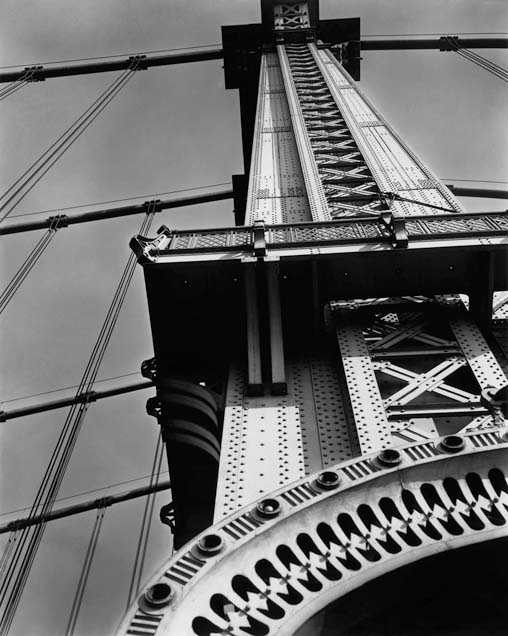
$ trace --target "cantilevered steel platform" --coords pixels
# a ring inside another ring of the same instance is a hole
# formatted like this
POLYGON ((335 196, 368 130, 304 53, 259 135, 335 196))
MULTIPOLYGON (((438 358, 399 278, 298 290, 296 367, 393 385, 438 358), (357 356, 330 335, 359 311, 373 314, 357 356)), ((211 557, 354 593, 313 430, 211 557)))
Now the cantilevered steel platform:
POLYGON ((136 237, 130 243, 144 269, 156 356, 169 357, 178 366, 177 359, 198 361, 191 352, 204 361, 230 355, 231 350, 236 350, 244 334, 245 301, 244 276, 247 267, 255 265, 259 271, 275 263, 278 269, 281 289, 281 306, 285 343, 289 350, 302 346, 302 338, 315 331, 316 320, 322 324, 322 306, 330 300, 423 294, 461 293, 470 296, 472 310, 482 307, 485 296, 508 287, 508 211, 490 214, 459 214, 405 219, 407 247, 396 247, 397 239, 389 220, 357 218, 321 223, 308 223, 175 231, 162 227, 155 239, 136 237))

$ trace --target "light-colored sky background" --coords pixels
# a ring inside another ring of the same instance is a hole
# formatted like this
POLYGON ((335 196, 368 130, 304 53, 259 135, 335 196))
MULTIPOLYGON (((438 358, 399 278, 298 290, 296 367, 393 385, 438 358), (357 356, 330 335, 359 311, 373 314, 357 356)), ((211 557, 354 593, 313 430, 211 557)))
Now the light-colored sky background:
MULTIPOLYGON (((16 210, 15 214, 226 182, 242 167, 238 97, 235 91, 225 91, 221 61, 152 69, 137 74, 121 94, 16 210)), ((141 225, 141 216, 71 227, 60 232, 2 317, 2 400, 78 384, 129 252, 128 241, 141 225)), ((438 177, 507 181, 506 85, 451 52, 364 52, 361 87, 438 177)), ((3 0, 0 10, 1 46, 0 66, 219 43, 221 25, 260 21, 259 0, 137 0, 45 0, 3 0)), ((63 497, 149 474, 157 435, 156 422, 145 414, 145 402, 151 393, 145 391, 96 403, 90 408, 59 495, 63 497)), ((0 185, 2 192, 78 116, 113 79, 112 73, 50 80, 26 87, 2 103, 0 185)), ((63 633, 95 515, 94 511, 49 524, 11 632, 13 636, 43 636, 63 633)), ((321 0, 321 17, 362 17, 362 34, 508 32, 507 6, 504 0, 332 0, 321 0)), ((123 613, 142 507, 140 500, 108 509, 76 632, 84 636, 111 634, 123 613)), ((65 409, 1 424, 1 513, 31 504, 66 414, 65 409)), ((137 371, 142 360, 151 357, 152 349, 142 275, 139 267, 98 377, 104 378, 137 371)), ((180 227, 233 224, 231 201, 161 213, 153 224, 180 227)), ((33 233, 2 238, 2 289, 40 235, 33 233)), ((169 551, 168 530, 155 519, 146 569, 147 577, 169 551)), ((504 209, 501 201, 462 199, 467 210, 504 209)), ((484 54, 506 66, 506 53, 490 50, 484 54)), ((162 494, 157 500, 156 511, 168 498, 162 494)), ((28 402, 4 403, 5 410, 28 402)))

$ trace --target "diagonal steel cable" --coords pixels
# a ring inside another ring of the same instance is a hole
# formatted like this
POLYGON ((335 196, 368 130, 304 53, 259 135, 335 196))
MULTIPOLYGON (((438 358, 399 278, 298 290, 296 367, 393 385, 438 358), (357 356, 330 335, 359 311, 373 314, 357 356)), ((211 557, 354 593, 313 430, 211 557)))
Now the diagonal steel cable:
POLYGON ((43 236, 38 241, 23 263, 16 272, 4 290, 0 293, 0 315, 2 314, 19 288, 42 255, 46 249, 59 228, 58 227, 60 219, 56 216, 51 225, 43 236))
MULTIPOLYGON (((126 606, 128 609, 134 597, 139 592, 150 531, 155 499, 155 492, 146 497, 138 540, 129 587, 126 606)), ((151 473, 150 482, 150 486, 157 483, 159 478, 164 448, 161 432, 159 434, 156 446, 151 473)))
POLYGON ((139 65, 140 59, 132 61, 130 68, 126 70, 107 87, 99 96, 58 138, 53 144, 36 159, 33 163, 0 197, 0 214, 1 212, 0 222, 4 220, 29 193, 61 157, 83 134, 98 116, 132 78, 139 65))
MULTIPOLYGON (((44 532, 45 523, 21 529, 19 539, 0 578, 0 634, 4 636, 8 633, 44 532)), ((46 514, 52 509, 71 456, 89 404, 85 402, 72 406, 64 424, 40 485, 28 518, 46 514)), ((77 396, 87 392, 94 383, 135 270, 136 258, 131 253, 126 265, 89 360, 77 391, 77 396)), ((146 217, 141 225, 140 234, 147 234, 155 214, 156 202, 151 202, 147 209, 146 217)))
POLYGON ((25 73, 23 75, 18 81, 10 83, 7 86, 0 90, 0 101, 2 101, 22 88, 29 82, 35 73, 36 67, 35 67, 25 69, 25 73))
POLYGON ((99 536, 106 510, 107 500, 105 499, 102 506, 98 508, 90 539, 76 589, 68 621, 65 632, 66 636, 73 636, 81 607, 90 571, 93 561, 98 541, 99 536))

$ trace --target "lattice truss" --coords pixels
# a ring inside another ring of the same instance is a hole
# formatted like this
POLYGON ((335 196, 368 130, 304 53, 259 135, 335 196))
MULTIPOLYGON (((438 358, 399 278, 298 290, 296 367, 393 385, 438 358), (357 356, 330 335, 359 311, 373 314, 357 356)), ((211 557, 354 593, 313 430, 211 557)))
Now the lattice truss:
POLYGON ((306 44, 293 44, 285 47, 304 120, 332 219, 340 216, 357 215, 367 211, 373 211, 381 209, 379 190, 323 77, 313 57, 306 44))
POLYGON ((494 355, 477 326, 471 319, 461 301, 455 298, 430 301, 424 297, 406 297, 399 299, 378 299, 350 304, 332 303, 337 321, 337 334, 352 412, 361 452, 368 452, 381 445, 429 439, 433 436, 503 425, 504 421, 500 410, 489 408, 481 398, 483 392, 490 388, 500 388, 508 383, 500 362, 494 355))
POLYGON ((350 215, 373 214, 389 207, 394 216, 432 215, 444 212, 455 213, 464 211, 453 196, 398 136, 359 90, 355 83, 329 51, 312 43, 288 43, 277 47, 297 145, 313 219, 322 221, 350 215))
POLYGON ((308 4, 305 2, 291 4, 287 3, 279 4, 274 7, 274 22, 275 30, 280 30, 310 28, 308 4))

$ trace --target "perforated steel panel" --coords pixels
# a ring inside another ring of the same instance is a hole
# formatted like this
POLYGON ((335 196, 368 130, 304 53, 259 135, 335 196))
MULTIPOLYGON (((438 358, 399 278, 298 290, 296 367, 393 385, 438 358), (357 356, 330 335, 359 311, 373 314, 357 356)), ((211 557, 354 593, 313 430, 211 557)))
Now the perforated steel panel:
POLYGON ((245 392, 244 370, 238 366, 233 366, 230 371, 228 386, 215 513, 216 520, 255 500, 264 494, 322 468, 352 457, 345 417, 341 401, 336 367, 330 360, 313 358, 289 360, 286 366, 288 394, 283 396, 246 397, 245 392))
POLYGON ((502 292, 495 292, 493 300, 493 318, 497 320, 508 320, 508 294, 507 290, 502 292))
POLYGON ((267 223, 291 223, 309 221, 311 217, 305 189, 283 81, 276 54, 266 53, 262 58, 256 119, 246 215, 246 224, 250 225, 256 220, 263 220, 267 223))
POLYGON ((502 369, 477 326, 467 317, 451 320, 450 323, 456 338, 478 383, 483 390, 491 387, 496 388, 500 388, 508 384, 508 380, 502 369))
POLYGON ((356 325, 343 325, 337 328, 337 338, 338 342, 357 433, 362 455, 390 445, 391 428, 388 422, 375 375, 373 366, 361 327, 356 325))

